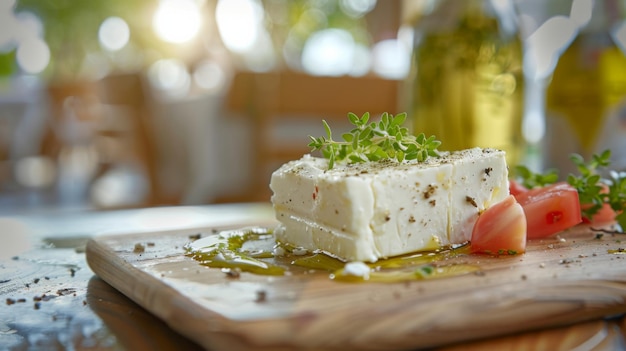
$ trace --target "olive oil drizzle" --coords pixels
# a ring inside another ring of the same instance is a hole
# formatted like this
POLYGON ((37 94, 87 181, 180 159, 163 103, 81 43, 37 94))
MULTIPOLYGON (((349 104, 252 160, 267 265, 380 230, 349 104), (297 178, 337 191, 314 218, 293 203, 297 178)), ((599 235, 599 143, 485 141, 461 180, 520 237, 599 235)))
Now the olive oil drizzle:
POLYGON ((186 245, 185 248, 187 255, 200 262, 200 264, 216 268, 235 268, 244 271, 258 274, 271 275, 283 275, 285 271, 284 268, 263 260, 274 257, 272 252, 261 250, 248 250, 244 249, 244 243, 252 241, 273 240, 272 230, 265 228, 256 227, 254 228, 247 228, 225 231, 199 239, 186 245))
POLYGON ((272 230, 267 228, 250 227, 240 229, 223 231, 194 241, 185 245, 186 255, 208 267, 236 269, 246 272, 263 275, 278 275, 293 274, 298 271, 327 273, 332 280, 346 282, 373 282, 388 283, 439 278, 460 275, 478 271, 480 267, 456 262, 445 262, 453 258, 468 255, 470 250, 467 245, 449 248, 444 248, 434 251, 414 253, 381 260, 374 263, 365 263, 370 269, 367 275, 355 275, 344 268, 347 263, 321 252, 308 253, 303 255, 295 254, 297 248, 275 241, 272 230), (284 255, 274 255, 277 249, 284 252, 284 255), (257 246, 272 247, 271 251, 257 246))
POLYGON ((380 260, 374 263, 366 264, 371 268, 368 276, 358 276, 352 275, 343 268, 337 270, 331 274, 330 278, 339 281, 354 282, 367 281, 374 282, 389 283, 412 280, 422 280, 440 278, 465 274, 480 271, 479 266, 461 263, 447 263, 447 261, 453 258, 469 254, 469 247, 466 245, 450 248, 444 248, 433 251, 416 253, 380 260))

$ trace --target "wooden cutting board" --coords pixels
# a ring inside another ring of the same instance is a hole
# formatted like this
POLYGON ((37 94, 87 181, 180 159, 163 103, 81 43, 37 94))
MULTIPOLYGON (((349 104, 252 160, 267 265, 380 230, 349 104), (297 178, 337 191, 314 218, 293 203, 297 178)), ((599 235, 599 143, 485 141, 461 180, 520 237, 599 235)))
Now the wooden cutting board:
MULTIPOLYGON (((526 254, 500 258, 472 255, 457 257, 455 262, 480 267, 478 271, 444 278, 394 283, 349 283, 330 280, 328 271, 314 271, 284 276, 267 276, 243 273, 238 277, 230 277, 219 269, 206 267, 185 255, 184 247, 194 234, 212 235, 216 228, 199 229, 97 237, 90 240, 86 250, 88 265, 104 280, 184 335, 210 350, 393 350, 431 347, 530 330, 564 325, 626 313, 626 236, 596 233, 587 228, 579 228, 553 238, 530 242, 526 254), (136 250, 138 243, 144 250, 136 250)), ((440 262, 445 266, 454 262, 440 262)))

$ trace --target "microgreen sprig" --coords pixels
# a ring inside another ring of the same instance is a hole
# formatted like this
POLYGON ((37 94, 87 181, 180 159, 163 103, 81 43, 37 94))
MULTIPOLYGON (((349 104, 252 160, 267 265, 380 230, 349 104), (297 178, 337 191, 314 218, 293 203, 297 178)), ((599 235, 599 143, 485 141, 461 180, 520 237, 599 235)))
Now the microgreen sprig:
POLYGON ((329 160, 328 168, 333 169, 335 162, 346 161, 350 163, 355 163, 388 159, 394 159, 400 162, 404 160, 416 160, 420 162, 431 156, 439 156, 438 148, 441 143, 432 136, 427 138, 423 132, 416 136, 409 133, 408 129, 403 126, 407 116, 405 112, 395 115, 384 112, 379 122, 369 121, 370 116, 367 111, 361 118, 353 113, 348 113, 348 119, 354 127, 350 132, 342 134, 342 141, 334 141, 331 128, 325 120, 322 121, 327 136, 317 137, 310 136, 311 142, 307 145, 314 151, 319 150, 323 156, 329 160))

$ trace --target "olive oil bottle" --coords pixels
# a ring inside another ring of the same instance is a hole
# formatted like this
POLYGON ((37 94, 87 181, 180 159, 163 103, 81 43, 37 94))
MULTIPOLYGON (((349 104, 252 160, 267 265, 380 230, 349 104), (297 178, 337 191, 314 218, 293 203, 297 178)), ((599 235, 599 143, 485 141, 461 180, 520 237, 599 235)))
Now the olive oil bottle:
POLYGON ((442 141, 442 150, 454 150, 475 147, 492 147, 505 150, 509 164, 516 164, 521 161, 524 145, 521 129, 524 99, 524 78, 522 70, 523 47, 516 22, 516 15, 512 4, 506 1, 494 2, 487 0, 441 0, 435 2, 432 11, 415 21, 411 69, 407 82, 406 102, 415 133, 423 132, 435 136, 442 141))
POLYGON ((546 92, 546 113, 545 168, 558 168, 562 176, 576 171, 569 157, 572 153, 577 153, 587 158, 608 148, 613 150, 613 166, 620 169, 626 169, 626 47, 625 0, 604 0, 593 3, 591 16, 586 23, 581 23, 577 35, 570 45, 563 51, 554 70, 546 92))

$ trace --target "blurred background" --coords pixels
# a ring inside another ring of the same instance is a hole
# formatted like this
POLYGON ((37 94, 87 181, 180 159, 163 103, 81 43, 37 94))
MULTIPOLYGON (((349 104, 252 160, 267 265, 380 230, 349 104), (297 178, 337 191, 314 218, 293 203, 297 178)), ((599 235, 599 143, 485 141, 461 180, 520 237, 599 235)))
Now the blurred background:
MULTIPOLYGON (((410 76, 416 24, 434 8, 434 0, 379 1, 367 0, 0 0, 0 212, 102 210, 135 207, 253 201, 269 201, 269 174, 280 164, 307 152, 308 135, 323 135, 322 117, 340 130, 348 112, 397 113, 406 110, 405 83, 410 76)), ((531 0, 518 2, 519 38, 527 43, 547 17, 572 11, 572 1, 548 2, 531 0)), ((540 110, 526 106, 541 106, 546 74, 534 72, 526 87, 540 87, 524 98, 525 137, 530 144, 541 142, 546 131, 540 110)), ((551 48, 554 57, 571 42, 561 33, 562 40, 551 48)))

